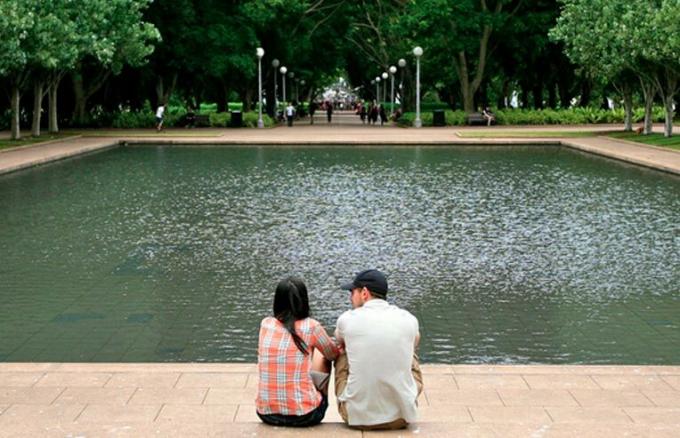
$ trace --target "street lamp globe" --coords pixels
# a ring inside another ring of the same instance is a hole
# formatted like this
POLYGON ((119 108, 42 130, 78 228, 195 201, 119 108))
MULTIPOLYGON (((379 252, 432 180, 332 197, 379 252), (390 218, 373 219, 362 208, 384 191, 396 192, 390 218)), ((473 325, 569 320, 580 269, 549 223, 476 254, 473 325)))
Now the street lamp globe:
POLYGON ((406 60, 402 58, 398 60, 398 65, 400 68, 404 68, 406 65, 406 60))
POLYGON ((383 72, 382 75, 381 74, 383 80, 386 80, 388 78, 388 74, 387 72, 383 72))
POLYGON ((393 66, 391 66, 389 67, 389 71, 393 76, 397 71, 397 67, 393 66))
POLYGON ((279 70, 281 74, 285 75, 287 71, 287 68, 284 66, 282 66, 279 70))
POLYGON ((300 82, 300 84, 304 86, 306 82, 305 81, 303 78, 300 82))
POLYGON ((259 46, 256 50, 256 54, 258 58, 262 58, 264 55, 264 49, 260 47, 259 46))
POLYGON ((276 58, 272 60, 272 66, 275 68, 279 67, 280 63, 280 61, 276 58))
POLYGON ((423 52, 423 50, 420 46, 416 46, 413 50, 413 52, 414 56, 418 57, 422 56, 423 52))
POLYGON ((379 83, 381 80, 380 76, 377 76, 375 79, 375 81, 379 83))
POLYGON ((375 84, 375 80, 373 80, 375 79, 371 80, 371 85, 375 84))
POLYGON ((288 76, 290 79, 294 78, 295 75, 294 72, 290 71, 292 72, 288 72, 288 76))

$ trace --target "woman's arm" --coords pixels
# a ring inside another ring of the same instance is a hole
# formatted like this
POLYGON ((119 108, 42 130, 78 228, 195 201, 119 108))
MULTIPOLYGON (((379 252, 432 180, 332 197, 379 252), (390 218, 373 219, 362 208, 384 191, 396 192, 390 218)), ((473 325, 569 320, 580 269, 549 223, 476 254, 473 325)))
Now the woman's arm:
POLYGON ((313 342, 312 346, 322 352, 325 358, 329 360, 334 360, 339 354, 339 347, 332 338, 328 335, 326 331, 320 323, 317 323, 313 330, 312 342, 313 342))

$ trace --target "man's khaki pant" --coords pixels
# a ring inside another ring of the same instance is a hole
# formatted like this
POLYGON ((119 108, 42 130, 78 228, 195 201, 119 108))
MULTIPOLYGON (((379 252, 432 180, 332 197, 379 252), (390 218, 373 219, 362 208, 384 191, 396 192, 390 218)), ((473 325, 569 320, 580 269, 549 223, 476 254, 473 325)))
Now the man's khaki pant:
MULTIPOLYGON (((349 373, 349 365, 346 353, 342 353, 335 361, 335 390, 336 396, 342 394, 346 386, 349 373)), ((404 428, 409 424, 403 419, 398 419, 391 422, 365 426, 363 425, 351 425, 350 427, 363 430, 394 429, 400 429, 404 428)), ((423 379, 418 360, 418 356, 414 353, 411 370, 417 386, 418 392, 418 396, 422 393, 423 387, 423 379)), ((345 402, 338 401, 338 409, 340 414, 345 423, 348 423, 348 416, 345 402)))

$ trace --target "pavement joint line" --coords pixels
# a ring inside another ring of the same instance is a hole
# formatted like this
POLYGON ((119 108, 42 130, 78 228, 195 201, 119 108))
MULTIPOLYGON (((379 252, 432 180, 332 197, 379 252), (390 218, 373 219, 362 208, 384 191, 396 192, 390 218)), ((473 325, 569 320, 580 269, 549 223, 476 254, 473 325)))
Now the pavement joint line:
POLYGON ((54 405, 55 402, 60 398, 63 393, 65 393, 68 388, 66 385, 58 394, 49 404, 50 405, 54 405))
POLYGON ((85 410, 89 405, 90 404, 85 404, 83 407, 73 420, 73 422, 77 422, 80 417, 85 410))
POLYGON ((125 406, 129 405, 129 404, 131 400, 138 391, 139 389, 139 387, 135 387, 134 391, 131 394, 127 400, 125 404, 125 406))
POLYGON ((507 407, 506 403, 505 402, 501 396, 501 395, 497 388, 495 388, 494 391, 496 395, 501 402, 503 407, 507 407))
POLYGON ((173 390, 174 389, 176 388, 178 383, 181 378, 185 373, 181 372, 179 372, 177 378, 172 386, 173 390))
POLYGON ((576 403, 578 407, 583 407, 579 400, 573 395, 572 390, 574 389, 568 389, 567 392, 572 398, 576 403))
POLYGON ((205 393, 200 405, 206 406, 205 402, 207 399, 209 393, 212 388, 210 387, 208 387, 205 393))
POLYGON ((555 423, 555 421, 553 417, 550 413, 548 409, 545 406, 541 408, 543 409, 543 410, 550 419, 551 422, 554 423, 555 423))
POLYGON ((465 408, 470 418, 473 423, 477 423, 476 422, 474 415, 472 413, 470 406, 465 406, 465 408))
POLYGON ((160 415, 160 414, 164 408, 166 404, 164 403, 162 403, 159 410, 158 411, 154 417, 155 418, 151 421, 155 423, 160 415))

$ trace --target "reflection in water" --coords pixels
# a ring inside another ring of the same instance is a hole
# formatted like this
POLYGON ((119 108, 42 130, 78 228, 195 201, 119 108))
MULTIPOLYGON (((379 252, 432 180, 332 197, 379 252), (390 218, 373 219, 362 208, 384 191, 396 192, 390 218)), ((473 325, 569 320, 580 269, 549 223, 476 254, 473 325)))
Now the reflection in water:
POLYGON ((148 148, 121 149, 0 178, 0 301, 0 360, 161 361, 255 361, 258 321, 270 312, 274 288, 279 278, 292 273, 303 276, 310 288, 313 313, 332 331, 337 316, 349 306, 348 296, 336 286, 363 268, 376 267, 390 274, 391 300, 415 313, 421 322, 421 357, 425 362, 560 363, 680 363, 680 265, 680 181, 676 178, 554 148, 148 148))

